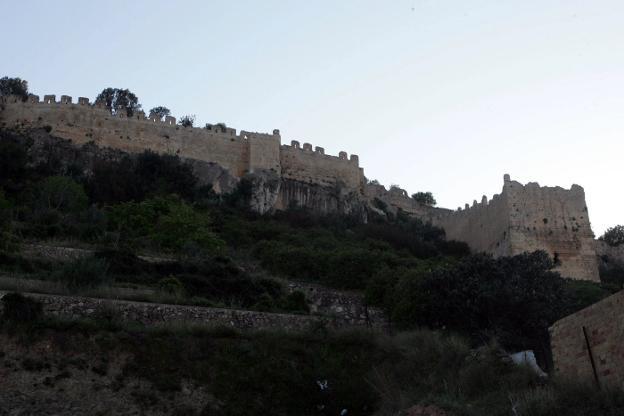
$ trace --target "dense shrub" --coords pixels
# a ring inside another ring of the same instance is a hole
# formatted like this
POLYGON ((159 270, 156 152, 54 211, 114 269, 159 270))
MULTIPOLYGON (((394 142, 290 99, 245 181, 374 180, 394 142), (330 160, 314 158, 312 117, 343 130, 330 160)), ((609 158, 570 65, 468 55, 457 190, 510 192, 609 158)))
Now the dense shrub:
POLYGON ((308 304, 304 293, 300 291, 294 291, 286 296, 282 303, 281 308, 288 311, 297 312, 303 312, 307 313, 310 309, 308 304))
POLYGON ((624 225, 617 225, 610 228, 605 231, 605 232, 599 239, 603 241, 609 245, 615 247, 624 244, 624 225))
MULTIPOLYGON (((547 327, 566 313, 566 300, 565 281, 551 269, 555 266, 545 252, 534 253, 495 259, 488 255, 474 255, 466 258, 453 265, 435 268, 425 273, 408 273, 398 279, 389 299, 384 299, 387 310, 395 323, 404 327, 425 326, 431 328, 443 328, 465 334, 476 340, 485 340, 495 336, 508 348, 546 350, 547 327)), ((379 294, 372 298, 379 301, 379 294)))
POLYGON ((604 256, 600 265, 599 266, 599 271, 600 279, 604 286, 608 289, 614 292, 619 290, 624 289, 624 264, 612 261, 612 260, 605 256, 604 256))
POLYGON ((85 257, 66 264, 52 273, 52 278, 66 285, 69 290, 79 290, 85 288, 91 288, 100 286, 111 282, 108 273, 108 263, 103 259, 95 257, 85 257))
POLYGON ((123 242, 133 247, 149 247, 175 251, 180 251, 187 243, 193 243, 205 250, 212 253, 218 252, 224 243, 210 230, 210 219, 207 213, 198 211, 182 201, 175 198, 162 198, 158 197, 138 203, 129 202, 109 207, 109 226, 111 230, 117 232, 123 242))
POLYGON ((24 189, 29 183, 29 173, 27 148, 29 140, 13 132, 2 129, 0 132, 0 188, 3 188, 9 195, 14 196, 24 189))
POLYGON ((149 150, 135 157, 127 156, 117 161, 103 160, 95 160, 93 168, 93 173, 87 180, 87 186, 88 192, 93 202, 110 204, 131 201, 141 201, 147 198, 175 194, 187 199, 193 198, 197 190, 197 180, 190 165, 181 161, 179 157, 171 155, 159 155, 149 150))
POLYGON ((2 305, 2 318, 7 321, 15 323, 30 323, 39 319, 43 313, 42 304, 34 299, 24 296, 18 293, 9 293, 0 298, 0 302, 2 305))
POLYGON ((165 294, 172 295, 176 297, 181 297, 184 292, 184 287, 181 281, 174 277, 170 276, 170 277, 163 278, 158 281, 158 289, 165 294))

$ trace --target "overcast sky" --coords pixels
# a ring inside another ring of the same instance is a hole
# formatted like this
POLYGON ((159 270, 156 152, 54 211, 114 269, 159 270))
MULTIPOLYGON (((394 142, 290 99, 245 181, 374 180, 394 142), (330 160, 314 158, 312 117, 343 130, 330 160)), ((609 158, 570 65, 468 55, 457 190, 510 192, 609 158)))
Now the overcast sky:
POLYGON ((279 127, 284 144, 293 139, 324 147, 330 155, 342 150, 359 155, 367 177, 388 185, 397 184, 411 192, 432 190, 440 206, 454 208, 501 191, 504 172, 520 182, 569 188, 574 182, 584 187, 594 231, 599 235, 607 227, 623 222, 624 48, 624 1, 446 0, 183 1, 21 1, 3 2, 0 35, 3 40, 0 74, 25 78, 34 93, 95 97, 105 86, 127 88, 137 94, 145 110, 160 104, 169 107, 175 115, 196 114, 199 123, 222 122, 238 129, 267 132, 279 127))

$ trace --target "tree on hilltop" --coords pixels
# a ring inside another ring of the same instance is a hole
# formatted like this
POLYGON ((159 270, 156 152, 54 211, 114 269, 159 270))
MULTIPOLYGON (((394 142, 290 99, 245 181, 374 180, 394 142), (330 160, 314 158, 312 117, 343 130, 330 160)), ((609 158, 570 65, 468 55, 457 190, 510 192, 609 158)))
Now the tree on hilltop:
POLYGON ((617 225, 610 228, 606 230, 606 231, 599 239, 604 242, 611 246, 618 246, 624 244, 624 225, 617 225))
POLYGON ((128 117, 131 117, 135 112, 140 110, 141 106, 138 101, 138 97, 133 93, 127 89, 111 88, 105 88, 96 98, 95 103, 105 105, 112 113, 116 113, 120 109, 125 110, 128 117))
POLYGON ((165 116, 170 116, 171 114, 170 110, 166 107, 162 106, 158 106, 151 109, 150 109, 149 113, 149 117, 151 118, 155 116, 162 120, 165 116))
POLYGON ((21 97, 25 101, 28 97, 28 82, 19 78, 10 78, 6 76, 0 79, 0 96, 4 96, 15 95, 21 97))
POLYGON ((195 115, 186 115, 182 117, 181 117, 179 121, 178 122, 179 125, 183 127, 193 127, 195 120, 195 115))
POLYGON ((412 194, 412 198, 416 201, 422 204, 430 206, 434 206, 438 203, 437 202, 431 192, 419 192, 412 194))

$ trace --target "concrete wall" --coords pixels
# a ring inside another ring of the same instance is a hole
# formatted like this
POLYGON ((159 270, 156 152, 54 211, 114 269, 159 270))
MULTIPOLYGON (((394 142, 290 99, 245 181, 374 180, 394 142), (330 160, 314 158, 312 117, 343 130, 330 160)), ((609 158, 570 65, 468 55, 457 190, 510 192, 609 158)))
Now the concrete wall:
POLYGON ((624 388, 624 290, 605 299, 557 322, 550 329, 551 345, 555 370, 558 374, 576 380, 594 381, 594 375, 591 363, 589 350, 583 332, 583 326, 586 331, 597 372, 599 382, 604 386, 624 388))

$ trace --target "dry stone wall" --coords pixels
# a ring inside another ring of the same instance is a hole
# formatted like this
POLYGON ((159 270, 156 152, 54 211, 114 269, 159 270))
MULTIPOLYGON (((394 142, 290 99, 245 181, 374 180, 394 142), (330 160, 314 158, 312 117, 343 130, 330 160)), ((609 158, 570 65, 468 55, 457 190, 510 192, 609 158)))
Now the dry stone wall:
POLYGON ((304 293, 309 304, 311 313, 329 316, 335 316, 355 322, 364 322, 373 327, 381 327, 385 326, 387 321, 381 309, 367 306, 361 293, 332 290, 322 286, 307 283, 290 281, 288 285, 289 292, 298 291, 304 293))
MULTIPOLYGON (((26 296, 36 299, 42 303, 45 315, 74 320, 79 319, 96 318, 104 316, 111 316, 124 322, 135 323, 147 326, 174 324, 185 324, 215 326, 227 326, 241 330, 277 330, 300 331, 311 329, 318 326, 325 326, 332 329, 367 328, 385 329, 385 324, 382 320, 373 322, 354 316, 329 316, 284 314, 220 308, 163 304, 82 297, 51 295, 27 293, 26 296)), ((0 291, 0 299, 8 292, 0 291)))
POLYGON ((624 291, 621 291, 557 322, 550 328, 551 344, 555 371, 561 375, 576 380, 584 380, 589 382, 597 380, 603 386, 615 387, 624 389, 624 291), (592 367, 592 358, 594 363, 592 367))

